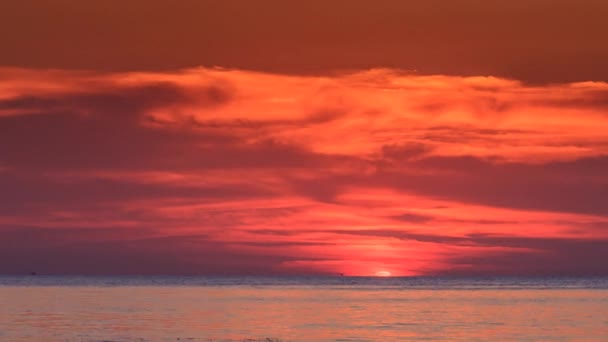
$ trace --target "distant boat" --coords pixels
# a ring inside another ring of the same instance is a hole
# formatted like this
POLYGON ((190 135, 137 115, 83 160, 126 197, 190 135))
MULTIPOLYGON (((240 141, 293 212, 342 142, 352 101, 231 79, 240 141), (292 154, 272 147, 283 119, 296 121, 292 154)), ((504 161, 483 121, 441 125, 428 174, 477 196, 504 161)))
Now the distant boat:
POLYGON ((31 272, 32 277, 33 276, 36 276, 37 274, 37 272, 31 272))

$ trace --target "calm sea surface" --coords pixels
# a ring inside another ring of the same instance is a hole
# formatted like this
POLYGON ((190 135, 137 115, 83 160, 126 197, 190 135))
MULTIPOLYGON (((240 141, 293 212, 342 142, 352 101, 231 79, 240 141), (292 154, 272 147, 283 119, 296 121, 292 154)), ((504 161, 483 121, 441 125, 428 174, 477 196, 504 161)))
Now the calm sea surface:
POLYGON ((597 341, 608 342, 608 278, 372 278, 330 277, 322 278, 300 277, 275 278, 197 277, 102 277, 0 276, 0 341, 12 342, 95 341, 239 341, 250 339, 278 338, 284 341, 597 341))

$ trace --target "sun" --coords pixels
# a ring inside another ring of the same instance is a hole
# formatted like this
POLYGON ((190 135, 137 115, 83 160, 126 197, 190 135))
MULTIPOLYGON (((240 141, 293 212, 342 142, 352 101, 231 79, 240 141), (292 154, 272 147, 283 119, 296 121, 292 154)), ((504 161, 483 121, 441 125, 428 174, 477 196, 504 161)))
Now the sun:
POLYGON ((392 276, 391 272, 387 271, 379 271, 375 273, 375 276, 380 277, 388 277, 392 276))

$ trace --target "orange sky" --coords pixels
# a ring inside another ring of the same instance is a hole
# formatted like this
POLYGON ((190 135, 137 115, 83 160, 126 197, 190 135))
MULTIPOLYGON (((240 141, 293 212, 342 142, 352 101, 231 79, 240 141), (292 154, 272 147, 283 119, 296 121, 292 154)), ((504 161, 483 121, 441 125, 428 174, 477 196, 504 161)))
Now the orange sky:
POLYGON ((503 274, 608 274, 608 148, 608 92, 607 45, 598 43, 608 30, 600 14, 608 9, 604 1, 530 1, 528 7, 498 0, 491 5, 465 0, 430 8, 429 2, 401 1, 312 3, 289 8, 274 1, 260 1, 254 16, 249 3, 181 2, 171 9, 153 1, 147 6, 109 2, 93 5, 61 0, 53 7, 26 1, 0 4, 0 13, 14 13, 0 21, 0 40, 6 46, 0 58, 0 273, 187 274, 326 274, 371 275, 389 271, 392 275, 503 274))
POLYGON ((347 69, 363 70, 379 67, 414 70, 424 74, 473 75, 491 75, 542 83, 599 80, 608 81, 608 47, 606 43, 608 4, 605 0, 362 0, 319 0, 297 1, 271 0, 185 0, 175 1, 153 0, 112 0, 96 1, 56 0, 49 2, 36 0, 0 1, 0 65, 12 66, 131 71, 136 70, 171 70, 200 66, 219 66, 243 69, 296 74, 320 74, 347 69))

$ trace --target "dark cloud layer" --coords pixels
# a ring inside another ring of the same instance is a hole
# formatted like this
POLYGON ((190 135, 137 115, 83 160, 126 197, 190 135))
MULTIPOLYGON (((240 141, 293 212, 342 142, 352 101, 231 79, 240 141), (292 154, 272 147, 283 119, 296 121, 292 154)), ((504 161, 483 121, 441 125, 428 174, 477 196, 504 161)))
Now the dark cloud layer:
POLYGON ((608 196, 608 184, 605 177, 605 172, 608 168, 608 157, 587 158, 566 162, 554 162, 538 165, 515 163, 503 163, 497 164, 486 160, 470 157, 430 157, 403 166, 437 171, 437 173, 404 174, 397 171, 380 171, 375 181, 391 188, 398 188, 423 194, 504 207, 587 213, 591 214, 608 215, 608 206, 604 203, 608 196))
MULTIPOLYGON (((527 250, 506 252, 493 252, 452 255, 448 260, 449 267, 433 270, 428 274, 459 275, 532 275, 557 276, 607 275, 608 269, 604 261, 608 256, 608 240, 582 239, 522 239, 506 238, 509 244, 519 247, 535 249, 531 251, 527 250)), ((504 243, 501 239, 491 239, 486 242, 490 244, 495 242, 504 243)))
POLYGON ((275 253, 263 254, 232 248, 226 243, 211 240, 203 235, 163 237, 146 237, 146 230, 131 232, 126 229, 107 228, 91 232, 90 228, 70 229, 23 227, 18 229, 8 230, 0 228, 0 272, 5 273, 21 274, 35 271, 42 274, 118 275, 122 274, 137 275, 197 275, 201 274, 224 275, 255 275, 280 273, 279 265, 286 261, 307 259, 280 255, 275 253))

